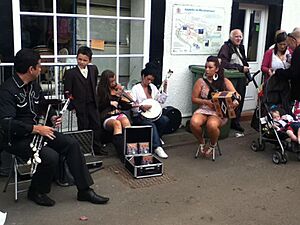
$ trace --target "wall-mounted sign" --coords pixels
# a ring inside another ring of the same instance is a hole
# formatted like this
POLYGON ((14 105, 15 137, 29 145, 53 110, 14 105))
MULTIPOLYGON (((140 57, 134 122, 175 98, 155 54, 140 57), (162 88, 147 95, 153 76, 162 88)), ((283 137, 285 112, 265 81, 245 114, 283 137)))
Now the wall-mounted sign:
POLYGON ((224 22, 224 8, 212 8, 196 6, 186 5, 180 5, 174 4, 173 7, 172 40, 171 54, 217 54, 218 51, 224 40, 222 36, 223 34, 222 30, 224 22))

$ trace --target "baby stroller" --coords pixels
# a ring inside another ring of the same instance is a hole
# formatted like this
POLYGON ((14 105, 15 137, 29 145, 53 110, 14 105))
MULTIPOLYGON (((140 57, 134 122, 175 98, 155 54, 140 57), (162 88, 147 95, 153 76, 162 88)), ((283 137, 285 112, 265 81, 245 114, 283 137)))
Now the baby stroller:
MULTIPOLYGON (((251 145, 251 149, 256 152, 259 151, 264 151, 266 143, 270 143, 275 145, 275 151, 272 156, 273 163, 277 164, 281 163, 285 164, 288 160, 288 156, 286 152, 287 151, 293 152, 297 153, 297 159, 300 160, 300 154, 299 147, 295 143, 287 142, 288 136, 285 132, 277 131, 274 127, 274 122, 272 117, 270 113, 270 109, 275 108, 284 112, 291 114, 291 105, 289 101, 289 97, 290 89, 288 81, 282 80, 277 76, 273 76, 263 84, 263 88, 258 94, 258 103, 253 116, 251 123, 252 128, 254 128, 259 134, 257 141, 253 141, 251 145)), ((256 88, 258 89, 258 85, 254 83, 256 88)))

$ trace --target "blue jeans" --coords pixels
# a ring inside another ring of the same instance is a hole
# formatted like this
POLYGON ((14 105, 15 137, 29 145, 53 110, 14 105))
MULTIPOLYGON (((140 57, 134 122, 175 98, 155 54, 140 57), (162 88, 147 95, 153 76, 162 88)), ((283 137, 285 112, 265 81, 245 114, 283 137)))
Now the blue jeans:
POLYGON ((141 116, 137 116, 132 118, 133 122, 133 125, 149 125, 153 127, 153 149, 158 148, 156 147, 162 146, 161 140, 160 139, 164 133, 164 131, 170 121, 168 117, 164 115, 162 115, 159 119, 153 122, 149 120, 144 118, 141 116))

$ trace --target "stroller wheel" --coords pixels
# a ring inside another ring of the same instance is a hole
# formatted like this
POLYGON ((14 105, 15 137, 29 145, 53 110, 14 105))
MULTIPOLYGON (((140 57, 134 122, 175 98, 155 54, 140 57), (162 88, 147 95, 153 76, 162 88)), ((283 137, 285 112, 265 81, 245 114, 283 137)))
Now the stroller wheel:
POLYGON ((251 145, 251 149, 256 152, 259 151, 264 151, 265 147, 265 143, 263 141, 262 144, 259 144, 259 141, 258 143, 255 141, 253 141, 251 145))
POLYGON ((300 161, 300 151, 299 153, 298 151, 297 156, 298 161, 300 161))
POLYGON ((262 144, 259 144, 259 149, 260 151, 264 151, 265 149, 265 142, 262 142, 262 144))
POLYGON ((256 142, 257 141, 253 141, 251 144, 251 149, 256 152, 258 151, 258 146, 256 142))
POLYGON ((272 159, 273 163, 278 164, 282 162, 282 158, 283 158, 280 152, 276 151, 273 153, 272 159))
POLYGON ((288 160, 288 156, 287 153, 284 153, 284 155, 282 155, 282 159, 281 163, 286 164, 288 160))

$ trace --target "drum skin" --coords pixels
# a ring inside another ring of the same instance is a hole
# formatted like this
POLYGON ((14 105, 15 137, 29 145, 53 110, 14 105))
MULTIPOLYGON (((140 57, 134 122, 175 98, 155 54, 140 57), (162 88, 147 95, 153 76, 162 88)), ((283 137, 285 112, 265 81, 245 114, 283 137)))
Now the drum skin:
POLYGON ((166 116, 170 119, 170 121, 167 127, 164 132, 164 133, 169 134, 174 132, 180 127, 182 120, 182 115, 180 111, 174 107, 170 106, 166 106, 168 107, 164 107, 163 110, 162 114, 166 116))
POLYGON ((159 102, 153 99, 146 99, 140 104, 143 105, 151 105, 152 107, 148 110, 144 112, 141 113, 141 115, 147 119, 151 120, 152 122, 157 120, 158 119, 159 119, 162 114, 162 108, 159 102))

